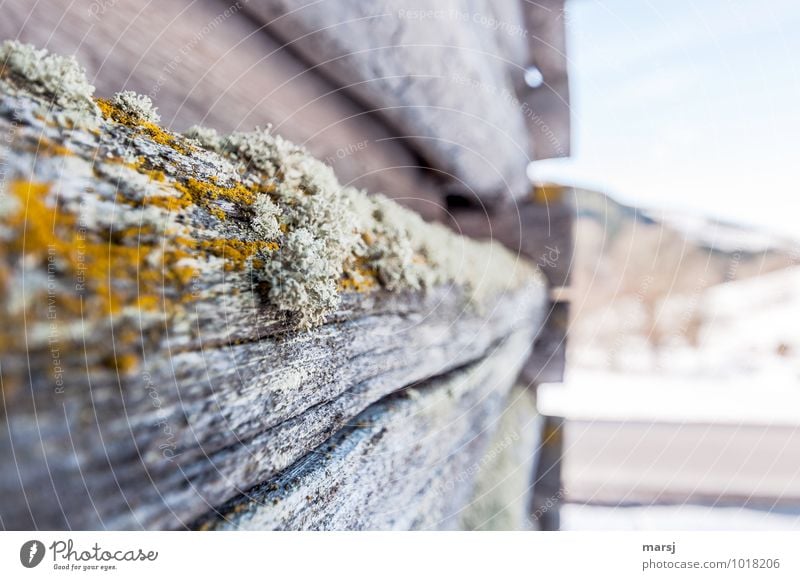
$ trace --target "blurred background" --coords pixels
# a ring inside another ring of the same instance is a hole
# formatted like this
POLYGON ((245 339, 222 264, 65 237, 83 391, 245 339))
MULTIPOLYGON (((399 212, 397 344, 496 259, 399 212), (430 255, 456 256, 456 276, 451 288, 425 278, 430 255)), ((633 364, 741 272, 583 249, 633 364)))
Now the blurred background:
POLYGON ((794 2, 758 2, 733 0, 646 2, 573 0, 567 3, 567 37, 573 126, 572 157, 535 162, 528 169, 534 179, 572 185, 570 201, 577 215, 566 375, 564 385, 543 385, 538 392, 540 412, 565 419, 561 470, 564 500, 560 527, 568 529, 602 528, 779 529, 800 527, 800 286, 796 193, 800 169, 794 139, 800 129, 800 74, 794 57, 800 52, 800 37, 791 32, 800 24, 800 6, 794 2))

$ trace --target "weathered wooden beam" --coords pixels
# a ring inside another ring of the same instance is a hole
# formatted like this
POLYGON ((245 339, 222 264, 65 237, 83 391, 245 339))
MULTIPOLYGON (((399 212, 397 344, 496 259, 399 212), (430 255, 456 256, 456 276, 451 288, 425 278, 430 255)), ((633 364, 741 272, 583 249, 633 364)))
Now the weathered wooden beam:
MULTIPOLYGON (((387 201, 339 185, 327 168, 281 138, 258 132, 224 137, 200 129, 193 140, 161 129, 147 99, 129 93, 96 102, 76 63, 11 43, 3 45, 0 74, 0 149, 3 171, 0 193, 0 373, 3 414, 0 432, 0 519, 4 528, 70 528, 165 529, 187 527, 255 486, 293 469, 366 410, 410 386, 433 379, 456 380, 465 365, 504 370, 501 376, 472 381, 463 401, 482 393, 501 398, 524 361, 542 317, 547 292, 536 270, 500 246, 464 240, 387 201)), ((441 412, 457 420, 464 434, 473 430, 458 398, 441 412)), ((393 406, 387 402, 385 420, 401 442, 413 424, 388 415, 393 406)), ((477 398, 475 413, 489 417, 495 412, 477 398)), ((354 518, 352 525, 383 526, 378 520, 354 518)), ((341 489, 337 502, 361 492, 354 487, 341 489)), ((440 424, 417 424, 435 434, 440 424)), ((388 490, 394 483, 389 472, 382 474, 388 490)), ((302 525, 300 514, 285 525, 302 525)))
POLYGON ((513 333, 482 360, 455 370, 440 378, 424 382, 370 406, 344 429, 288 471, 243 494, 220 509, 218 515, 202 522, 201 526, 217 529, 460 529, 463 515, 472 500, 476 468, 498 428, 498 420, 509 401, 509 393, 516 377, 516 367, 529 351, 529 332, 513 333))
POLYGON ((182 132, 198 122, 225 132, 272 124, 278 133, 296 143, 307 146, 314 155, 332 165, 342 182, 403 199, 403 203, 431 218, 444 214, 437 176, 422 172, 417 156, 371 112, 360 107, 340 88, 308 67, 243 11, 248 2, 236 0, 175 1, 143 4, 135 0, 116 0, 109 2, 82 0, 60 4, 31 3, 24 0, 7 0, 0 24, 0 38, 14 38, 64 54, 74 54, 87 68, 88 77, 102 97, 126 88, 148 96, 158 105, 165 127, 182 132), (153 22, 169 23, 168 32, 153 22))
POLYGON ((477 191, 485 201, 524 196, 529 185, 524 166, 533 159, 568 155, 570 119, 564 28, 563 0, 537 2, 453 0, 443 7, 424 2, 327 0, 322 2, 214 0, 143 3, 132 0, 76 0, 58 5, 6 0, 0 26, 0 38, 14 38, 80 57, 101 95, 127 88, 149 96, 159 104, 166 126, 181 131, 198 122, 226 131, 270 123, 285 137, 307 146, 318 158, 330 160, 342 180, 395 197, 430 218, 444 219, 442 184, 463 193, 477 191), (525 83, 525 68, 534 65, 543 73, 543 85, 533 88, 525 83))
MULTIPOLYGON (((453 229, 473 238, 499 241, 507 247, 534 262, 546 278, 552 291, 570 286, 571 272, 574 266, 573 235, 574 209, 567 199, 572 192, 571 188, 554 185, 541 185, 534 187, 530 197, 494 210, 480 211, 475 204, 475 199, 461 199, 462 207, 455 205, 449 213, 449 222, 453 229)), ((569 321, 569 303, 551 295, 551 301, 547 308, 547 320, 537 338, 536 346, 523 372, 522 382, 531 386, 547 382, 560 382, 563 378, 566 360, 566 340, 569 321)))
POLYGON ((535 481, 533 477, 540 454, 542 417, 538 414, 535 403, 535 392, 525 384, 517 384, 509 395, 496 429, 480 459, 474 463, 471 470, 475 480, 473 499, 463 513, 462 527, 469 530, 496 530, 500 531, 529 530, 533 528, 530 518, 530 502, 533 495, 535 481))
MULTIPOLYGON (((34 360, 20 373, 32 372, 30 383, 20 387, 7 404, 9 436, 3 431, 1 448, 16 455, 16 461, 6 454, 0 484, 5 498, 28 498, 32 515, 25 501, 3 502, 5 523, 58 527, 170 528, 184 526, 213 507, 274 475, 315 449, 372 403, 400 389, 475 360, 494 360, 497 343, 511 332, 531 339, 539 315, 534 295, 507 296, 491 318, 452 315, 461 299, 438 291, 426 297, 407 295, 403 311, 383 311, 333 323, 285 338, 267 336, 255 343, 174 354, 149 353, 147 366, 131 373, 81 372, 80 361, 64 362, 64 393, 54 394, 45 359, 34 360), (62 500, 64 514, 54 507, 62 500)), ((516 359, 502 358, 507 369, 518 369, 529 349, 516 349, 516 359)), ((4 360, 3 379, 21 376, 9 369, 4 360)))

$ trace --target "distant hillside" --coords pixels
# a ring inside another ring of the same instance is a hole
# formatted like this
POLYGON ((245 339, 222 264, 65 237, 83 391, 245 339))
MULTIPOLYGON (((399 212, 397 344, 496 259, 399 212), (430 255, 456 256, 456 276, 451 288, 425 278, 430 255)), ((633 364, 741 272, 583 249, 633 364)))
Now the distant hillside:
POLYGON ((677 212, 661 212, 626 205, 601 192, 578 188, 566 188, 563 193, 576 212, 574 262, 572 272, 572 349, 584 349, 590 345, 601 351, 612 366, 627 347, 632 337, 644 339, 654 351, 675 344, 695 344, 704 324, 704 296, 707 290, 726 282, 750 278, 799 264, 798 245, 790 240, 731 223, 677 212))
MULTIPOLYGON (((764 266, 769 270, 790 265, 798 261, 798 249, 800 242, 724 220, 674 211, 663 211, 627 205, 602 192, 581 188, 567 188, 567 200, 574 207, 579 221, 588 220, 598 224, 604 229, 606 242, 612 242, 618 233, 635 224, 646 226, 661 226, 678 234, 689 244, 726 257, 742 254, 747 259, 765 260, 764 266)), ((752 275, 748 269, 747 275, 752 275)))

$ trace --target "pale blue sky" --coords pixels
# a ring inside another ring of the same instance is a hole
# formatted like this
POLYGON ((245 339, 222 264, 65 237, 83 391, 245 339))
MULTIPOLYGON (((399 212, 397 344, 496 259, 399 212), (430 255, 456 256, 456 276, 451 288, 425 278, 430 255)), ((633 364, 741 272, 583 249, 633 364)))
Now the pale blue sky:
POLYGON ((761 226, 772 231, 799 235, 800 209, 800 0, 571 0, 568 9, 569 49, 574 131, 573 156, 571 160, 544 162, 536 167, 537 176, 561 178, 607 190, 621 200, 644 206, 683 209, 761 226))

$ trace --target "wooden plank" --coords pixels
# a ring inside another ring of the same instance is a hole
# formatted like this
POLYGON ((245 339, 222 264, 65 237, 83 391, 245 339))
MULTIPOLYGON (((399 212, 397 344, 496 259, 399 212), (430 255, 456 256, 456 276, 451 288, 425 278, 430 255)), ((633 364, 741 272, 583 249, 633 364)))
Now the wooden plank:
POLYGON ((272 124, 279 133, 294 142, 307 146, 316 157, 332 165, 343 182, 394 197, 431 219, 442 216, 440 179, 421 170, 418 155, 375 115, 352 100, 348 93, 311 69, 245 13, 246 2, 231 0, 176 1, 144 4, 135 0, 96 1, 82 0, 57 5, 8 0, 4 4, 4 18, 0 19, 0 37, 18 39, 60 54, 75 54, 87 68, 89 79, 102 97, 127 88, 149 96, 159 108, 165 127, 181 132, 198 123, 227 132, 272 124))
MULTIPOLYGON (((551 185, 534 188, 531 198, 490 211, 481 211, 472 203, 475 199, 465 199, 460 207, 457 203, 449 212, 450 226, 456 231, 474 238, 499 241, 505 246, 534 262, 547 279, 551 288, 569 287, 574 258, 573 249, 573 226, 575 210, 566 200, 571 188, 551 185)), ((569 302, 551 300, 547 307, 546 321, 537 337, 537 342, 530 359, 526 364, 522 381, 531 386, 546 382, 560 382, 563 378, 566 361, 566 340, 569 323, 569 302)))
MULTIPOLYGON (((536 303, 521 295, 494 308, 496 319, 472 317, 454 322, 433 303, 442 293, 425 298, 409 296, 404 315, 378 314, 330 324, 287 340, 264 338, 256 343, 164 356, 150 353, 148 366, 138 372, 117 376, 114 372, 81 374, 79 363, 65 363, 65 394, 54 397, 43 363, 32 359, 31 366, 20 370, 33 372, 30 383, 14 399, 7 422, 11 437, 2 432, 0 448, 15 453, 16 461, 4 455, 3 464, 17 466, 0 475, 0 487, 5 498, 28 498, 34 513, 28 517, 25 501, 3 502, 6 526, 19 524, 55 527, 180 527, 221 502, 279 472, 323 442, 369 404, 401 388, 491 354, 495 341, 512 331, 531 337, 535 330, 536 303), (66 497, 63 519, 54 506, 66 497)), ((15 376, 4 360, 3 379, 15 376)), ((518 359, 510 367, 518 369, 524 359, 518 359)))
POLYGON ((288 50, 295 51, 315 70, 324 73, 395 128, 396 138, 418 152, 424 163, 442 175, 448 187, 475 192, 488 204, 525 196, 529 183, 525 168, 531 159, 531 138, 519 100, 515 94, 515 80, 523 78, 526 54, 524 25, 520 13, 524 8, 511 3, 459 0, 450 1, 446 7, 432 8, 429 3, 388 0, 369 5, 357 0, 326 0, 314 5, 294 0, 278 0, 246 4, 244 9, 260 21, 268 32, 285 42, 288 50), (495 23, 515 28, 510 31, 495 29, 495 23))
POLYGON ((528 332, 514 333, 482 360, 387 398, 369 407, 333 438, 307 456, 290 470, 245 493, 219 510, 219 515, 201 522, 201 527, 219 529, 324 529, 330 530, 449 529, 460 528, 464 511, 473 497, 474 471, 491 442, 515 379, 515 368, 529 351, 528 332))
POLYGON ((531 135, 535 159, 570 156, 571 146, 571 115, 566 34, 566 29, 569 16, 565 6, 565 0, 538 0, 526 3, 524 14, 525 27, 531 33, 526 36, 529 49, 530 59, 528 66, 534 66, 541 73, 542 85, 533 87, 525 86, 520 88, 522 110, 531 135))
POLYGON ((540 435, 542 419, 536 408, 534 392, 525 385, 516 384, 509 395, 506 405, 498 421, 498 427, 486 449, 471 470, 474 474, 475 482, 474 496, 464 511, 462 520, 464 528, 469 530, 504 531, 528 530, 532 528, 529 511, 534 485, 534 475, 541 445, 540 435))
MULTIPOLYGON (((231 159, 144 121, 126 119, 124 110, 102 103, 107 118, 91 129, 75 125, 76 114, 30 95, 13 75, 0 78, 0 152, 6 169, 0 199, 5 208, 0 219, 0 372, 3 414, 0 430, 0 518, 7 529, 64 528, 164 529, 184 527, 242 492, 282 472, 329 439, 366 408, 397 391, 480 360, 491 361, 509 339, 532 343, 547 295, 536 271, 499 247, 462 242, 439 229, 419 223, 421 238, 408 239, 417 268, 447 262, 448 252, 469 251, 465 275, 453 269, 451 281, 427 288, 397 287, 365 274, 372 287, 354 293, 344 284, 353 273, 341 263, 338 307, 317 327, 305 330, 272 299, 275 283, 264 278, 265 262, 281 256, 291 234, 276 228, 274 246, 258 237, 252 197, 293 186, 288 168, 271 177, 250 165, 237 172, 231 159), (424 256, 416 245, 428 235, 445 245, 424 256), (488 275, 490 293, 478 297, 470 280, 488 275)), ((515 348, 501 359, 511 375, 519 369, 529 348, 515 348)), ((306 181, 301 195, 341 195, 338 184, 327 194, 306 181)), ((326 232, 337 225, 323 220, 306 225, 326 232)), ((364 230, 372 245, 386 232, 364 230)), ((290 191, 285 213, 301 202, 290 191)), ((364 256, 360 268, 381 268, 364 256)), ((356 225, 356 214, 346 216, 345 223, 356 225)), ((413 220, 409 214, 396 213, 397 220, 413 220)))

